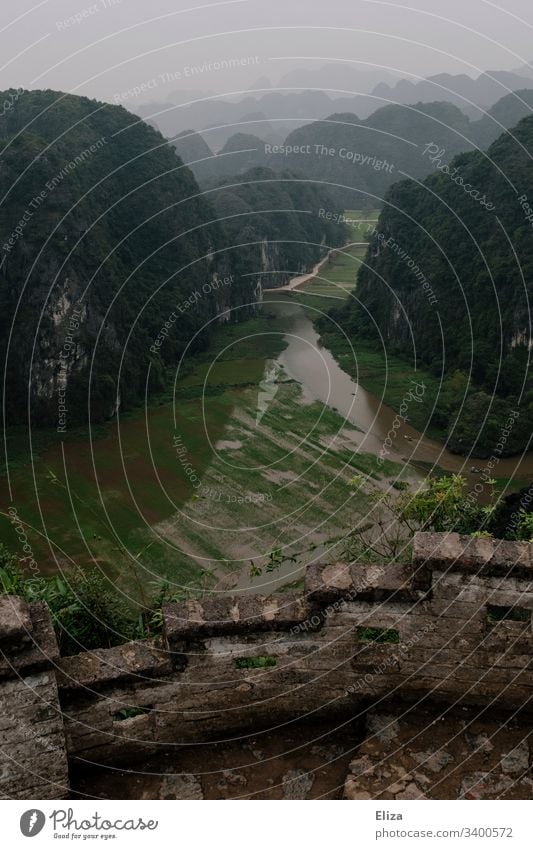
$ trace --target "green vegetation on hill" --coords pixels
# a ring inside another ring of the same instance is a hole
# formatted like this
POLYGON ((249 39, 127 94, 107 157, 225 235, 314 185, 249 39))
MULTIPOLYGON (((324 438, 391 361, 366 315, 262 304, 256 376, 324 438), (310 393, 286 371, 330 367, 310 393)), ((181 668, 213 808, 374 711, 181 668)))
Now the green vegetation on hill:
POLYGON ((390 105, 379 109, 364 121, 352 113, 334 114, 325 119, 296 129, 285 140, 284 153, 272 154, 269 165, 273 168, 287 167, 323 184, 333 194, 338 204, 348 208, 357 207, 374 208, 380 204, 386 191, 393 183, 402 178, 401 171, 415 177, 424 177, 431 169, 423 153, 424 146, 436 138, 445 150, 446 161, 450 161, 454 154, 473 147, 469 139, 470 122, 458 108, 447 103, 419 103, 413 106, 390 105))
POLYGON ((100 421, 129 408, 165 386, 166 367, 204 348, 219 315, 233 322, 254 314, 258 282, 263 272, 306 269, 321 255, 321 245, 342 243, 343 226, 315 218, 316 190, 297 181, 280 180, 270 171, 250 175, 246 187, 219 188, 211 194, 217 209, 201 193, 192 174, 158 132, 120 107, 50 91, 30 91, 12 96, 13 105, 1 118, 2 167, 0 171, 0 361, 7 366, 8 423, 26 421, 29 405, 32 424, 70 428, 85 420, 100 421))
POLYGON ((358 280, 358 304, 352 300, 334 314, 352 339, 363 338, 393 356, 400 355, 412 369, 426 369, 440 385, 424 399, 426 426, 445 435, 450 450, 488 457, 498 448, 503 457, 524 449, 529 443, 533 413, 533 391, 529 361, 531 281, 533 277, 533 240, 532 236, 533 174, 530 157, 533 152, 533 118, 525 118, 511 134, 504 134, 491 146, 487 157, 480 153, 463 154, 420 184, 404 180, 392 187, 358 280))
POLYGON ((184 163, 190 167, 196 179, 200 182, 204 182, 211 178, 217 173, 214 161, 215 155, 201 134, 192 130, 185 130, 177 136, 169 140, 178 155, 184 163))
MULTIPOLYGON (((224 248, 224 238, 192 175, 158 133, 122 108, 51 91, 24 92, 1 120, 2 167, 0 171, 0 243, 3 261, 0 276, 0 359, 7 364, 10 420, 25 418, 29 395, 33 424, 57 424, 60 393, 65 388, 66 420, 70 426, 90 415, 97 420, 110 415, 119 403, 123 409, 145 397, 147 368, 152 365, 150 389, 161 388, 164 364, 175 361, 198 331, 219 311, 212 280, 231 274, 225 257, 216 252, 224 248), (154 351, 152 347, 174 311, 177 317, 163 345, 154 351), (188 300, 195 292, 201 293, 191 309, 188 300)), ((239 279, 224 292, 226 306, 249 299, 250 284, 239 279)), ((201 335, 192 345, 197 349, 206 343, 201 335)))
POLYGON ((481 150, 489 147, 505 129, 514 128, 522 119, 531 115, 533 108, 533 89, 521 89, 506 95, 496 102, 480 120, 473 124, 475 142, 481 150))
POLYGON ((292 277, 311 269, 328 248, 345 244, 347 229, 341 221, 321 217, 318 212, 324 201, 335 211, 335 201, 318 186, 295 177, 289 172, 275 173, 267 168, 255 168, 238 177, 225 181, 205 194, 213 204, 231 248, 232 260, 239 274, 254 274, 256 280, 260 280, 265 288, 272 288, 285 282, 292 277))
POLYGON ((268 167, 268 157, 265 153, 265 142, 257 136, 249 133, 238 132, 229 138, 220 151, 215 162, 216 176, 222 178, 228 175, 239 174, 256 167, 268 167))
POLYGON ((16 557, 4 546, 0 544, 0 595, 15 595, 29 602, 44 601, 48 606, 62 655, 66 656, 93 649, 108 648, 128 641, 153 637, 161 633, 163 621, 160 608, 164 602, 182 600, 187 597, 187 593, 173 591, 165 581, 153 581, 152 593, 147 593, 148 605, 140 601, 134 603, 115 587, 101 572, 94 568, 86 571, 76 570, 68 575, 40 576, 28 576, 21 570, 16 557))

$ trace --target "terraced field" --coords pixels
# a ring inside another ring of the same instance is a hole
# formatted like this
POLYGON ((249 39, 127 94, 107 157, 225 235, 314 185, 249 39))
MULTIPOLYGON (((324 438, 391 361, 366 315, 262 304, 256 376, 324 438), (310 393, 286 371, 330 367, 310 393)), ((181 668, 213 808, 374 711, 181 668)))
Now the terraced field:
MULTIPOLYGON (((1 518, 3 537, 10 549, 22 558, 20 537, 8 515, 10 483, 15 507, 40 572, 49 573, 96 565, 135 598, 147 598, 161 576, 180 587, 271 586, 272 574, 251 580, 250 568, 264 566, 274 548, 290 556, 321 545, 351 524, 356 514, 366 509, 364 496, 353 496, 347 483, 358 470, 376 476, 378 467, 375 457, 357 452, 357 431, 329 407, 304 401, 298 384, 290 382, 274 362, 284 344, 282 322, 266 313, 241 325, 221 328, 210 349, 188 365, 188 373, 177 381, 174 394, 90 433, 71 433, 68 440, 59 442, 55 434, 39 432, 39 443, 31 445, 32 462, 21 434, 9 435, 9 479, 3 478, 1 518)), ((307 556, 316 555, 316 549, 275 573, 275 584, 297 582, 307 556)), ((398 469, 392 464, 379 472, 392 477, 398 469)))
POLYGON ((357 453, 358 432, 333 411, 317 402, 310 404, 304 402, 299 385, 283 378, 282 372, 278 378, 277 391, 259 424, 257 420, 258 393, 252 389, 243 391, 226 426, 224 438, 216 444, 212 460, 202 477, 202 488, 172 517, 156 525, 153 530, 174 546, 180 557, 202 564, 217 577, 217 588, 256 586, 265 591, 298 578, 305 562, 330 540, 352 524, 355 517, 368 509, 365 496, 351 494, 348 481, 360 471, 380 480, 385 475, 397 474, 399 467, 393 464, 381 469, 374 455, 357 453), (269 552, 279 549, 285 557, 294 556, 297 561, 285 564, 274 576, 268 573, 250 583, 250 567, 267 565, 269 552))

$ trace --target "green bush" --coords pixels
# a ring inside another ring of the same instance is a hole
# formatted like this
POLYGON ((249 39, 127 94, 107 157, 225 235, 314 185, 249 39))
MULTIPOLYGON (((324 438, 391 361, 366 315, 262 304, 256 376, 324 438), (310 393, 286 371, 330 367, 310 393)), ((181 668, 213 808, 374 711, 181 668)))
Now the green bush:
POLYGON ((240 669, 250 669, 274 667, 277 663, 276 657, 268 656, 258 656, 256 657, 248 657, 236 658, 235 663, 236 667, 240 669))
POLYGON ((361 627, 357 629, 357 636, 359 641, 363 642, 379 644, 399 644, 400 640, 398 630, 390 629, 367 627, 361 627))
POLYGON ((154 583, 151 589, 150 603, 143 606, 133 604, 104 574, 96 570, 83 571, 79 569, 64 575, 28 577, 20 568, 16 558, 0 543, 0 595, 17 595, 29 602, 44 601, 49 607, 61 654, 67 656, 87 650, 112 647, 132 640, 143 639, 161 634, 163 627, 162 605, 168 602, 179 601, 202 592, 200 587, 185 590, 175 591, 168 582, 160 581, 154 583))
POLYGON ((85 573, 80 570, 73 575, 44 577, 25 577, 15 561, 4 549, 0 554, 0 593, 20 596, 29 602, 44 601, 48 604, 62 655, 72 655, 88 649, 107 648, 143 636, 142 627, 135 612, 103 575, 95 570, 85 573))

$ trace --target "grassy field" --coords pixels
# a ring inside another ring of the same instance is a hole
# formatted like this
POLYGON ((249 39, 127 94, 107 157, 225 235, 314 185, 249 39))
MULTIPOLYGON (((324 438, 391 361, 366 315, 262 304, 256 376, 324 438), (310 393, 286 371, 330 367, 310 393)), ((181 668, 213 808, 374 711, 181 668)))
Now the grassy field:
POLYGON ((346 210, 344 213, 346 219, 346 223, 349 231, 349 241, 357 242, 366 240, 369 233, 377 223, 381 210, 375 209, 373 210, 346 210))
MULTIPOLYGON (((41 573, 68 571, 74 566, 97 566, 135 598, 148 598, 155 580, 164 577, 181 587, 246 585, 251 561, 261 566, 274 547, 291 554, 324 542, 352 523, 354 515, 368 507, 361 495, 353 496, 347 483, 360 470, 376 479, 396 476, 399 469, 392 464, 380 469, 374 456, 358 453, 351 430, 335 412, 318 403, 304 403, 298 386, 280 373, 270 385, 267 409, 259 420, 259 394, 266 364, 272 363, 283 345, 280 323, 266 314, 243 324, 221 328, 209 350, 189 365, 174 394, 88 433, 79 428, 61 443, 55 433, 38 431, 30 462, 25 432, 19 429, 9 434, 11 500, 3 476, 0 539, 22 558, 20 535, 6 513, 13 504, 41 573)), ((299 579, 302 564, 282 575, 284 585, 299 579)))
MULTIPOLYGON (((257 423, 257 391, 244 391, 207 470, 203 476, 201 494, 189 500, 180 514, 156 526, 155 530, 160 533, 179 550, 220 574, 220 565, 224 567, 225 577, 217 586, 247 586, 248 580, 242 581, 243 568, 247 572, 251 562, 263 567, 269 551, 280 548, 285 556, 296 556, 312 547, 324 545, 352 523, 355 515, 367 511, 366 497, 350 493, 349 482, 355 473, 362 472, 377 480, 399 474, 400 468, 393 463, 382 469, 373 455, 358 453, 355 438, 358 432, 347 426, 339 415, 319 403, 303 403, 299 386, 281 376, 277 391, 260 423, 257 423)), ((283 572, 283 584, 293 581, 301 574, 302 558, 298 556, 298 563, 283 572)))
MULTIPOLYGON (((118 421, 92 429, 76 428, 62 443, 55 431, 32 431, 31 457, 25 429, 14 429, 8 436, 9 479, 13 501, 41 570, 48 573, 78 565, 98 565, 113 575, 130 575, 126 582, 139 584, 139 590, 151 579, 148 571, 140 579, 137 574, 140 561, 157 576, 171 575, 183 581, 200 579, 201 569, 176 557, 169 547, 149 533, 152 526, 170 516, 192 496, 193 488, 189 479, 181 473, 174 442, 175 432, 179 432, 193 459, 200 476, 210 463, 211 445, 221 438, 238 400, 237 391, 256 385, 262 374, 266 355, 275 356, 282 347, 279 334, 273 334, 270 319, 261 317, 243 325, 221 328, 213 345, 217 346, 187 366, 188 375, 177 385, 175 403, 171 396, 155 400, 148 408, 121 415, 118 421), (138 556, 149 543, 149 552, 144 559, 138 556), (253 339, 242 340, 244 326, 253 339), (214 359, 221 349, 228 348, 221 359, 214 359), (212 367, 204 390, 206 373, 212 367)), ((5 515, 10 504, 8 481, 4 474, 1 491, 3 515, 0 538, 16 552, 18 543, 14 528, 5 515)))
POLYGON ((379 210, 369 211, 349 210, 344 213, 348 223, 349 237, 350 242, 361 243, 332 255, 316 276, 298 291, 314 297, 331 299, 332 303, 341 299, 345 299, 355 287, 359 269, 367 250, 367 241, 370 230, 376 225, 379 215, 379 210))
POLYGON ((307 294, 326 298, 343 299, 354 289, 359 268, 367 250, 366 246, 355 246, 338 252, 332 256, 315 277, 299 290, 307 294))

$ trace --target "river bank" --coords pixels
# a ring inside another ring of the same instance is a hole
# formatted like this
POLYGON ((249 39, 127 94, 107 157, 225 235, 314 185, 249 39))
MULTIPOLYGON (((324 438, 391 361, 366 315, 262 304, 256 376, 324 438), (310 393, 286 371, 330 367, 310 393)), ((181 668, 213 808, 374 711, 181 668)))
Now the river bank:
MULTIPOLYGON (((41 432, 32 433, 29 445, 18 433, 8 433, 7 452, 10 477, 4 477, 1 492, 1 538, 24 564, 23 535, 39 574, 71 574, 75 568, 97 567, 132 600, 149 599, 159 579, 168 580, 174 590, 189 593, 247 590, 266 592, 297 586, 306 563, 315 558, 334 557, 334 540, 370 511, 372 501, 359 489, 355 495, 349 481, 361 472, 385 490, 447 471, 464 474, 474 488, 479 485, 483 464, 473 471, 471 460, 450 453, 426 431, 416 428, 425 375, 357 346, 348 349, 349 362, 336 362, 340 352, 323 347, 312 318, 326 313, 328 306, 348 297, 355 280, 343 280, 345 272, 329 262, 302 289, 266 291, 262 314, 241 324, 220 326, 208 349, 175 370, 173 390, 153 403, 96 429, 72 431, 66 439, 41 432), (389 404, 399 407, 408 404, 402 417, 389 404), (324 286, 339 294, 324 296, 324 286)), ((499 461, 494 475, 508 492, 533 479, 533 454, 499 461)), ((348 267, 351 271, 361 259, 351 254, 348 267)))
POLYGON ((404 473, 399 463, 378 464, 376 456, 360 448, 361 433, 336 410, 309 396, 306 389, 287 372, 280 357, 290 338, 291 315, 282 316, 267 304, 261 317, 243 323, 220 328, 211 348, 187 366, 187 375, 177 374, 173 395, 109 424, 94 437, 77 433, 68 441, 54 442, 25 462, 20 451, 8 479, 2 489, 2 540, 20 557, 20 541, 7 510, 15 508, 40 574, 69 573, 76 567, 100 569, 132 599, 148 597, 159 578, 168 579, 175 589, 193 592, 251 588, 268 592, 299 580, 306 560, 328 551, 328 543, 368 509, 367 498, 350 490, 349 480, 360 471, 386 484, 404 473), (282 569, 252 577, 251 572, 268 566, 272 550, 288 558, 282 569))
MULTIPOLYGON (((429 473, 451 472, 463 475, 472 485, 478 484, 485 464, 483 460, 475 460, 449 452, 424 424, 427 407, 422 407, 422 400, 435 390, 435 379, 423 371, 408 368, 405 362, 387 356, 359 343, 352 344, 341 336, 342 352, 323 345, 310 316, 324 317, 323 308, 311 306, 313 299, 308 296, 302 304, 293 296, 284 308, 294 312, 293 341, 280 356, 280 361, 286 365, 289 373, 306 387, 308 395, 335 408, 364 434, 361 438, 361 449, 382 456, 385 447, 385 455, 396 462, 406 463, 429 473)), ((533 456, 531 452, 521 457, 502 458, 494 467, 494 476, 503 490, 516 491, 533 478, 533 456)), ((271 300, 283 297, 272 293, 271 300)), ((486 496, 490 488, 485 487, 486 496)))
MULTIPOLYGON (((505 495, 529 485, 533 477, 533 451, 506 457, 505 445, 509 434, 519 417, 510 407, 495 427, 493 450, 470 456, 445 449, 446 431, 437 424, 436 408, 444 403, 453 409, 456 389, 427 371, 384 349, 379 350, 363 338, 354 338, 353 331, 347 334, 337 322, 335 310, 330 317, 329 310, 340 307, 349 297, 355 297, 357 273, 365 253, 357 257, 357 266, 347 266, 346 254, 341 251, 329 258, 326 268, 309 277, 290 294, 289 302, 302 308, 314 326, 312 332, 307 325, 301 329, 310 347, 322 348, 329 373, 329 383, 340 390, 333 393, 331 404, 347 413, 346 397, 359 398, 359 403, 350 406, 354 411, 352 422, 367 434, 366 449, 380 452, 385 443, 388 455, 430 473, 452 472, 464 476, 472 488, 476 490, 482 503, 489 501, 491 487, 482 480, 494 479, 498 490, 505 495)), ((359 231, 360 222, 356 212, 352 212, 352 235, 359 231)), ((324 388, 318 389, 314 380, 317 397, 325 398, 324 388)), ((370 223, 375 226, 377 211, 370 223)), ((313 377, 310 373, 306 378, 313 383, 313 377)))

